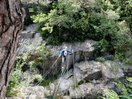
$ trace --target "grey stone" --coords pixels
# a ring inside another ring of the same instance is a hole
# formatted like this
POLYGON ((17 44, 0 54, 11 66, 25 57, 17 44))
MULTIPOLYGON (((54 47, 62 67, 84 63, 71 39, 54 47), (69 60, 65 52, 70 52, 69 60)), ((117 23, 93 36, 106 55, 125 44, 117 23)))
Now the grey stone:
POLYGON ((69 96, 63 96, 63 99, 71 99, 71 97, 69 96))
POLYGON ((132 77, 132 65, 126 65, 123 67, 123 71, 125 75, 125 76, 129 76, 132 77))
POLYGON ((37 47, 42 44, 43 40, 39 33, 36 33, 34 36, 34 38, 21 38, 19 44, 19 46, 17 50, 17 55, 19 55, 25 52, 30 52, 30 53, 36 50, 37 47))
POLYGON ((97 97, 101 94, 103 89, 104 89, 104 86, 102 84, 94 85, 91 83, 86 83, 81 85, 80 84, 77 88, 73 88, 69 90, 70 96, 72 99, 84 99, 82 98, 89 99, 97 99, 97 97))
POLYGON ((102 64, 100 62, 90 61, 84 61, 86 62, 77 63, 75 64, 74 69, 74 75, 76 78, 77 82, 79 82, 83 80, 90 81, 88 80, 98 79, 102 77, 101 72, 101 68, 102 64))
POLYGON ((26 38, 24 39, 29 38, 33 38, 35 34, 36 28, 37 30, 37 25, 36 24, 32 24, 28 26, 25 28, 26 29, 22 31, 20 35, 21 38, 26 38))
POLYGON ((74 83, 75 84, 73 75, 73 71, 71 70, 66 73, 67 74, 61 75, 61 77, 57 79, 57 80, 50 84, 50 89, 52 94, 56 92, 62 94, 66 94, 67 92, 68 94, 69 88, 73 87, 74 83))
POLYGON ((50 95, 50 91, 46 88, 45 88, 42 86, 37 86, 33 87, 24 87, 20 88, 20 92, 21 96, 17 97, 8 97, 5 99, 47 99, 45 97, 46 95, 50 95))
POLYGON ((123 64, 122 64, 119 62, 109 61, 105 61, 102 66, 102 74, 103 78, 107 80, 108 78, 109 80, 112 79, 120 78, 124 77, 124 74, 122 69, 121 68, 123 64))
POLYGON ((35 34, 35 32, 32 32, 28 30, 23 31, 21 32, 21 36, 19 37, 24 38, 33 38, 35 34))

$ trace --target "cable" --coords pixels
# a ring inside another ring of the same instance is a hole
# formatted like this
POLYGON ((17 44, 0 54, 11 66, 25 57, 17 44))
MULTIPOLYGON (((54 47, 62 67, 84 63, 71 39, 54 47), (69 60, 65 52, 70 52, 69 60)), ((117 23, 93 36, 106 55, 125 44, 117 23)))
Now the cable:
POLYGON ((44 75, 45 78, 47 75, 54 66, 60 57, 60 54, 58 57, 49 69, 44 75))

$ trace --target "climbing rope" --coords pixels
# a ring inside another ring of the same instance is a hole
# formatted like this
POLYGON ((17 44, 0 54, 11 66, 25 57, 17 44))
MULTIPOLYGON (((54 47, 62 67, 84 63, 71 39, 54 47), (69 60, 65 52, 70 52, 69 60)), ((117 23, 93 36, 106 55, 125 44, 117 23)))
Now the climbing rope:
POLYGON ((50 71, 55 65, 60 57, 62 56, 62 62, 63 64, 65 60, 66 62, 66 57, 71 54, 72 54, 72 51, 69 51, 65 45, 65 48, 61 50, 58 57, 55 61, 50 68, 44 75, 45 78, 49 72, 50 74, 50 71))
MULTIPOLYGON (((74 75, 73 73, 74 77, 73 79, 75 84, 74 88, 75 86, 75 91, 77 91, 76 86, 77 88, 77 79, 75 73, 75 64, 74 66, 75 62, 75 54, 73 52, 73 71, 74 75)), ((77 93, 75 98, 77 99, 77 93)))
POLYGON ((44 75, 45 78, 50 72, 50 71, 55 65, 61 56, 59 55, 55 61, 49 69, 44 75))
MULTIPOLYGON (((64 66, 64 68, 62 68, 60 76, 58 78, 62 77, 65 73, 68 72, 68 66, 69 66, 69 63, 67 57, 68 55, 71 55, 73 53, 73 50, 71 51, 68 50, 66 46, 64 49, 61 50, 59 55, 55 61, 49 69, 44 75, 45 78, 51 72, 50 70, 54 67, 58 60, 59 60, 60 57, 62 57, 62 63, 63 65, 62 66, 64 66)), ((55 99, 58 90, 60 85, 60 81, 58 81, 57 85, 55 87, 53 92, 53 95, 52 96, 53 96, 53 99, 55 99)), ((74 61, 73 61, 73 64, 74 64, 74 61)), ((73 59, 74 60, 74 59, 73 59)))
MULTIPOLYGON (((53 99, 55 99, 57 92, 59 88, 61 80, 60 82, 59 80, 56 86, 55 85, 56 89, 55 87, 54 89, 52 97, 53 95, 53 99)), ((61 78, 65 73, 65 71, 63 71, 60 75, 61 78)))
MULTIPOLYGON (((62 68, 62 71, 60 75, 61 78, 66 72, 68 72, 69 61, 68 61, 69 59, 62 59, 62 63, 63 63, 64 68, 62 68), (66 61, 64 62, 64 60, 66 61)), ((61 51, 61 55, 64 56, 62 58, 66 58, 66 57, 69 58, 69 57, 66 56, 71 55, 71 53, 73 53, 73 49, 72 52, 68 51, 67 48, 66 49, 64 49, 64 53, 63 50, 61 51), (67 51, 66 53, 65 51, 67 51), (63 55, 62 54, 63 54, 63 55)), ((60 84, 61 81, 58 81, 57 85, 56 85, 56 88, 55 87, 53 92, 53 99, 55 99, 56 95, 59 88, 60 84)))

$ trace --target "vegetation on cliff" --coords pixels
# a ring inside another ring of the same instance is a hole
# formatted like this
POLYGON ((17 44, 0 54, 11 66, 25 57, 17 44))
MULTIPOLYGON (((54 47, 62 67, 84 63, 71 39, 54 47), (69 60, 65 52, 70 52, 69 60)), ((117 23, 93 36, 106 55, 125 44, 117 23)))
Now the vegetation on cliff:
POLYGON ((132 49, 132 39, 131 26, 132 14, 131 10, 132 8, 132 4, 131 0, 125 0, 127 1, 121 0, 111 0, 113 1, 107 0, 99 0, 95 2, 94 3, 92 7, 92 3, 81 2, 76 0, 76 3, 75 1, 67 0, 60 0, 57 2, 53 2, 49 12, 48 13, 42 12, 36 15, 32 16, 34 22, 36 22, 39 26, 38 25, 38 30, 42 35, 45 40, 50 44, 59 44, 63 42, 67 42, 82 41, 86 39, 91 39, 99 41, 97 45, 96 46, 96 52, 95 50, 96 55, 104 55, 107 53, 112 54, 116 56, 121 59, 122 61, 125 56, 125 52, 132 49))

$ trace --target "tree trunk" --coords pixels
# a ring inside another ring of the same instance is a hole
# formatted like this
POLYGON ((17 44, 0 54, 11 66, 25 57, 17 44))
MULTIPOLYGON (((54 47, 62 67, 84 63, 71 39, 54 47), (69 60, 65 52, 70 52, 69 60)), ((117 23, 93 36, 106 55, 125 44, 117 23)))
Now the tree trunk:
POLYGON ((13 67, 13 64, 15 60, 16 51, 17 47, 18 38, 20 31, 21 33, 22 28, 22 24, 24 19, 23 12, 25 10, 21 9, 20 2, 19 0, 0 0, 0 99, 5 99, 6 89, 8 82, 9 76, 13 67))

